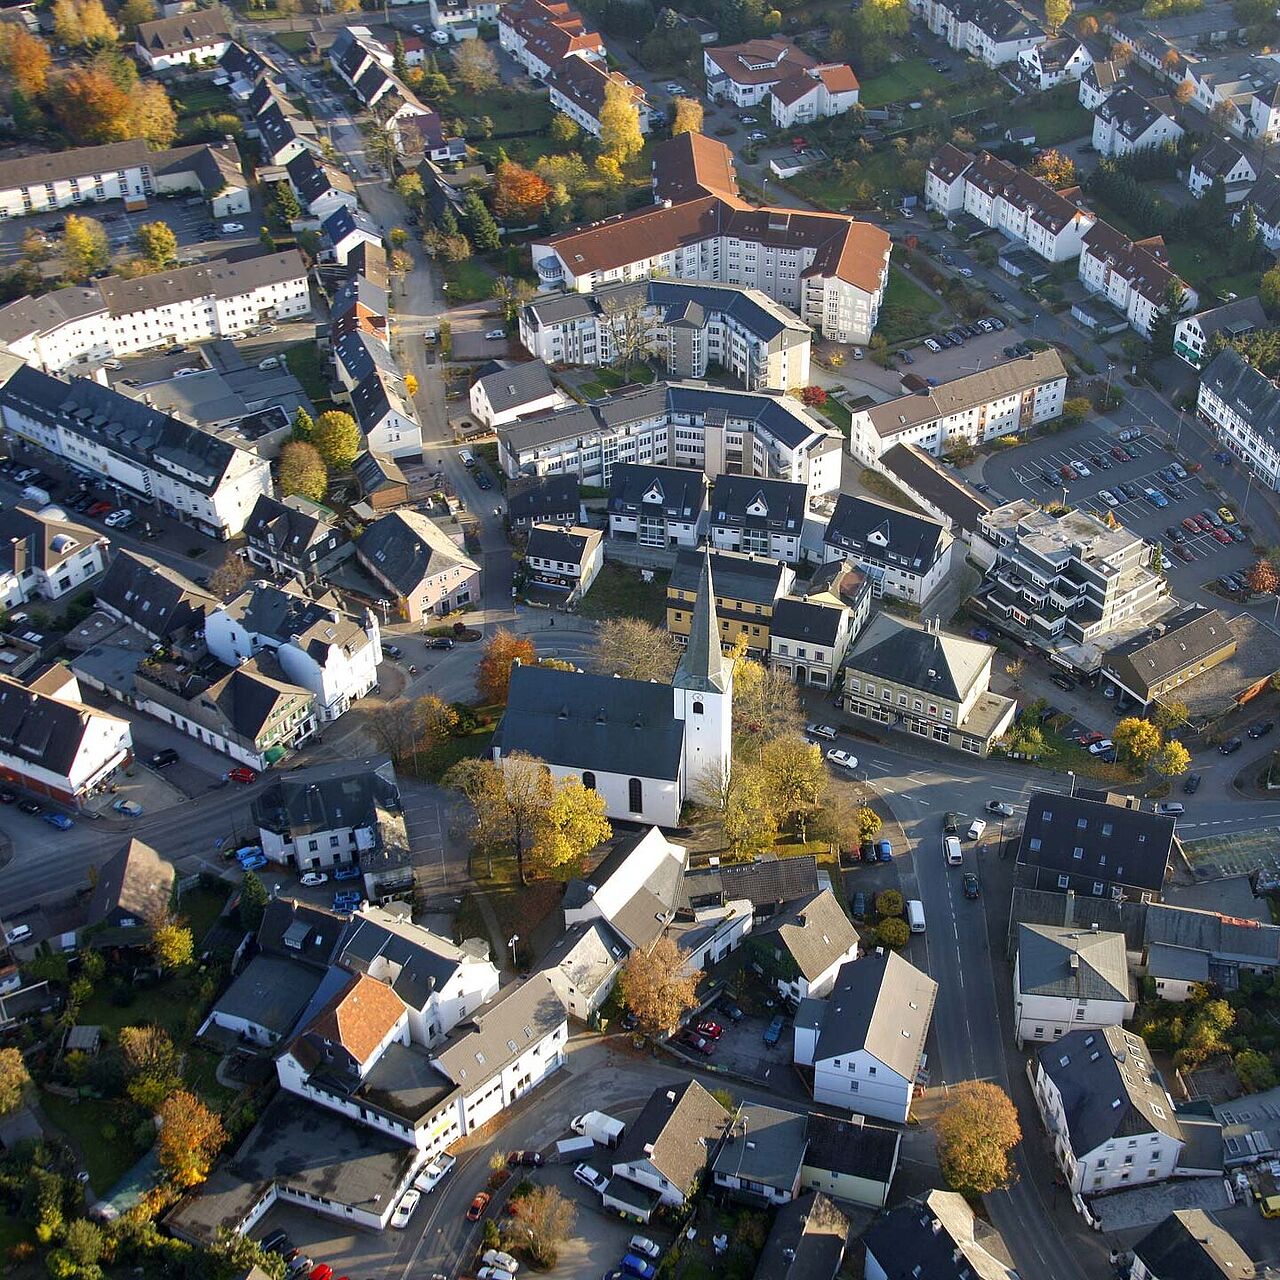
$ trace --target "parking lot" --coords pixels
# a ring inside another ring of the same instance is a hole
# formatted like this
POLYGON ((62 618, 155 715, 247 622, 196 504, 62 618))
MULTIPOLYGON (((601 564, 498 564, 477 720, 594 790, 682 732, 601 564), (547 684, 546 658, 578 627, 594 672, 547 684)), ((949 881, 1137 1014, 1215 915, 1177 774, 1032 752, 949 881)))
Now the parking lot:
POLYGON ((922 342, 909 348, 912 362, 908 369, 903 361, 902 373, 912 373, 924 378, 934 378, 942 383, 1006 363, 1012 358, 1004 353, 1004 349, 1021 341, 1021 336, 1008 326, 1002 331, 980 333, 978 337, 966 338, 962 346, 953 346, 934 353, 922 342))
MULTIPOLYGON (((1107 431, 1095 423, 995 454, 984 464, 983 477, 997 495, 1006 500, 1021 495, 1043 503, 1065 499, 1069 504, 1104 518, 1111 511, 1118 521, 1152 543, 1161 544, 1170 563, 1167 573, 1177 595, 1213 582, 1227 574, 1244 572, 1255 559, 1249 538, 1222 543, 1211 530, 1192 532, 1181 525, 1184 519, 1207 512, 1216 513, 1225 500, 1205 487, 1212 474, 1204 470, 1173 481, 1161 476, 1178 458, 1147 434, 1120 443, 1118 433, 1107 431), (1083 464, 1090 474, 1065 480, 1061 467, 1083 464), (1120 462, 1110 451, 1119 445, 1132 460, 1120 462), (1127 496, 1118 485, 1136 486, 1137 497, 1127 496), (1164 506, 1144 494, 1153 489, 1164 506), (1113 498, 1109 503, 1102 495, 1105 491, 1113 498)), ((1244 518, 1238 525, 1247 533, 1248 521, 1244 518)), ((1227 530, 1232 525, 1218 517, 1227 530)))

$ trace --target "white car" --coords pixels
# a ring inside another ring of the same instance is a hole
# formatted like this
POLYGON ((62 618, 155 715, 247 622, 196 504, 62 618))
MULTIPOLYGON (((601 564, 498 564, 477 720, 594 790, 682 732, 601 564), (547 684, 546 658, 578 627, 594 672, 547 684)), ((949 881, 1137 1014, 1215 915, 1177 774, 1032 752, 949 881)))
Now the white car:
POLYGON ((245 230, 244 225, 236 222, 228 222, 221 224, 220 230, 224 234, 236 234, 241 233, 245 230))
POLYGON ((924 339, 923 345, 932 352, 937 353, 942 350, 941 345, 934 339, 932 337, 924 339))
POLYGON ((1100 741, 1092 744, 1088 747, 1089 754, 1102 755, 1114 749, 1113 741, 1105 738, 1100 741))
POLYGON ((978 840, 982 835, 985 830, 986 823, 983 819, 975 818, 968 829, 967 836, 970 840, 978 840))
POLYGON ((449 35, 445 32, 439 31, 433 31, 431 35, 432 41, 438 45, 444 46, 448 44, 450 39, 449 35))
POLYGON ((502 328, 498 328, 484 332, 484 336, 486 340, 501 340, 507 338, 506 330, 502 328))
POLYGON ((767 139, 767 134, 759 130, 752 130, 748 135, 748 139, 752 141, 763 141, 767 139))
POLYGON ((993 814, 1004 817, 1010 817, 1014 816, 1014 808, 1005 802, 994 800, 987 801, 986 811, 993 814))
POLYGON ((175 370, 173 376, 176 378, 188 377, 197 375, 203 371, 197 367, 183 367, 175 370))
POLYGON ((675 95, 681 95, 685 92, 683 88, 679 83, 671 82, 663 86, 666 92, 675 95))
POLYGON ((484 1265, 496 1267, 513 1274, 519 1270, 519 1263, 511 1254, 502 1250, 492 1248, 485 1251, 481 1260, 484 1265))
POLYGON ((414 34, 420 35, 424 34, 424 26, 420 23, 412 23, 411 29, 414 34))
POLYGON ((133 523, 134 515, 132 511, 125 509, 118 509, 109 513, 104 520, 105 526, 113 528, 124 528, 133 523))
POLYGON ((637 1234, 632 1236, 629 1242, 629 1251, 656 1260, 661 1254, 660 1248, 650 1239, 642 1235, 637 1234))
POLYGON ((969 278, 975 274, 972 269, 967 267, 958 268, 959 273, 962 277, 969 278))
POLYGON ((755 126, 758 122, 758 118, 748 115, 741 118, 741 122, 746 125, 755 126))
POLYGON ((514 1273, 500 1267, 490 1265, 481 1267, 477 1272, 477 1280, 514 1280, 514 1273))
POLYGON ((1105 489, 1098 492, 1098 496, 1108 507, 1114 508, 1120 505, 1119 501, 1114 494, 1105 489))
POLYGON ((608 1185, 609 1179, 587 1163, 581 1163, 575 1167, 573 1175, 579 1182, 597 1192, 602 1193, 608 1185))
POLYGON ((858 759, 847 751, 833 748, 826 752, 826 760, 833 765, 852 771, 858 767, 858 759))
POLYGON ((835 728, 829 725, 810 722, 805 725, 804 731, 806 735, 831 741, 836 740, 837 732, 835 728))
POLYGON ((456 1157, 445 1152, 429 1164, 415 1177, 413 1185, 425 1194, 430 1193, 439 1182, 452 1170, 456 1163, 456 1157))
POLYGON ((411 1187, 403 1196, 394 1211, 391 1220, 392 1227, 405 1230, 421 1199, 421 1192, 411 1187))
POLYGON ((1073 461, 1072 466, 1081 477, 1089 477, 1092 471, 1081 461, 1073 461))
POLYGON ((30 926, 23 924, 15 927, 7 932, 5 936, 6 944, 13 945, 29 940, 33 934, 30 926))
POLYGON ((329 878, 326 873, 318 872, 308 872, 301 877, 301 885, 308 887, 317 887, 326 883, 329 878))
POLYGON ((961 843, 957 836, 952 835, 944 837, 944 855, 947 865, 959 865, 963 863, 963 855, 961 843))

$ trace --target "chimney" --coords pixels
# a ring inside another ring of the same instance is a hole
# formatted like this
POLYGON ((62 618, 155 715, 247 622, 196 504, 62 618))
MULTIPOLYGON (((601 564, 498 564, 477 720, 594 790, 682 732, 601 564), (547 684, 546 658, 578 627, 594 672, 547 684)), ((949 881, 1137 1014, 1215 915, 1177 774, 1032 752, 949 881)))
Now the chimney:
POLYGON ((1065 927, 1074 924, 1075 904, 1075 890, 1068 890, 1064 902, 1063 923, 1065 927))
POLYGON ((25 572, 27 565, 27 544, 26 539, 14 536, 11 540, 13 563, 13 569, 16 576, 20 576, 25 572))

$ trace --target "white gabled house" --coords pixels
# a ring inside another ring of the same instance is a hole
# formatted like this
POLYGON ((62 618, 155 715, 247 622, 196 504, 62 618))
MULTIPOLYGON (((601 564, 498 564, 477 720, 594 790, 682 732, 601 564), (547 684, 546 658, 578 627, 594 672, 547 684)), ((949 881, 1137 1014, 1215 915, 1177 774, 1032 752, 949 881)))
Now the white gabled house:
POLYGON ((1106 98, 1095 111, 1092 135, 1093 147, 1104 157, 1124 157, 1177 142, 1184 131, 1173 117, 1168 99, 1150 100, 1128 86, 1122 86, 1106 98))
POLYGON ((1021 50, 1018 55, 1018 78, 1020 83, 1035 92, 1044 92, 1067 80, 1078 81, 1095 63, 1094 55, 1086 42, 1072 37, 1064 36, 1021 50))
POLYGON ((1231 204, 1238 203, 1245 198, 1259 177, 1251 159, 1229 139, 1214 139, 1196 155, 1188 168, 1187 187, 1197 199, 1201 199, 1212 186, 1215 180, 1221 179, 1224 185, 1226 203, 1231 204))
POLYGON ((1074 1030, 1095 1029, 1116 1025, 1133 1018, 1135 1005, 1123 934, 1080 927, 1019 924, 1018 947, 1014 970, 1015 1037, 1021 1047, 1028 1041, 1053 1041, 1074 1030))

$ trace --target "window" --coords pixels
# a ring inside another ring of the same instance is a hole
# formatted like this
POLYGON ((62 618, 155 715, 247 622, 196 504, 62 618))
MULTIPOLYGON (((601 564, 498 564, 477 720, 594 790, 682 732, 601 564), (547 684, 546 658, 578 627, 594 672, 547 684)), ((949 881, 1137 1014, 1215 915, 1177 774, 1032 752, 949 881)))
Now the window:
POLYGON ((1070 881, 1070 877, 1064 874, 1058 876, 1058 887, 1061 889, 1065 889, 1069 887, 1070 881))
POLYGON ((596 781, 595 774, 590 771, 585 771, 582 776, 582 784, 585 789, 593 791, 596 789, 596 781))
POLYGON ((643 813, 643 796, 641 779, 631 778, 629 782, 629 810, 633 813, 643 813))
POLYGON ((693 715, 702 715, 704 712, 704 703, 700 700, 695 700, 692 706, 693 715))

